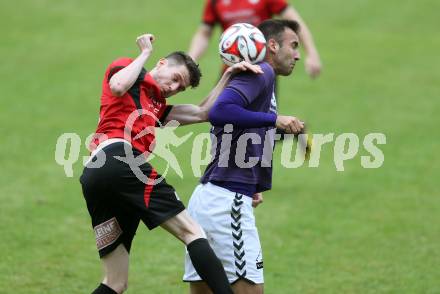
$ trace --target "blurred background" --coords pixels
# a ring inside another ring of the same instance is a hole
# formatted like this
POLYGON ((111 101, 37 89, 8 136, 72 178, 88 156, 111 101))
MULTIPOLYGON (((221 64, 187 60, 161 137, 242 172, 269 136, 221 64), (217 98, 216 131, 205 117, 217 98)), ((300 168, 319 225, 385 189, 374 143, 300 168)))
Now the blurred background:
MULTIPOLYGON (((356 133, 361 140, 369 133, 380 132, 386 135, 387 145, 379 145, 386 159, 380 169, 363 169, 359 157, 369 154, 361 147, 355 158, 345 163, 345 172, 337 172, 333 160, 333 144, 324 145, 319 168, 286 169, 280 163, 280 148, 276 147, 273 190, 265 194, 265 201, 255 212, 263 247, 266 293, 440 293, 440 235, 439 142, 440 44, 438 13, 440 6, 438 1, 357 0, 349 1, 288 1, 298 9, 312 31, 324 65, 322 75, 316 80, 310 80, 300 62, 292 76, 280 79, 279 108, 281 113, 296 115, 306 121, 312 133, 356 133)), ((73 178, 68 178, 55 160, 56 139, 63 133, 76 132, 82 140, 81 155, 88 155, 83 140, 95 130, 98 119, 100 88, 105 69, 112 60, 120 56, 137 57, 136 36, 146 32, 155 34, 154 52, 145 68, 152 68, 156 60, 174 50, 186 50, 201 18, 203 0, 131 1, 71 1, 27 0, 16 2, 4 1, 0 2, 0 81, 1 85, 0 114, 1 139, 0 150, 0 293, 91 293, 102 274, 88 215, 78 180, 82 170, 81 160, 75 164, 73 178)), ((141 225, 132 248, 128 293, 187 293, 187 285, 182 282, 184 247, 161 229, 150 232, 141 225)), ((217 81, 220 62, 216 49, 219 32, 218 28, 207 53, 200 61, 203 77, 200 87, 171 98, 168 103, 198 103, 217 81)), ((171 172, 167 178, 186 204, 198 180, 192 173, 188 157, 193 144, 190 140, 174 150, 183 168, 184 179, 171 172)), ((207 132, 209 124, 179 129, 179 134, 207 132)))

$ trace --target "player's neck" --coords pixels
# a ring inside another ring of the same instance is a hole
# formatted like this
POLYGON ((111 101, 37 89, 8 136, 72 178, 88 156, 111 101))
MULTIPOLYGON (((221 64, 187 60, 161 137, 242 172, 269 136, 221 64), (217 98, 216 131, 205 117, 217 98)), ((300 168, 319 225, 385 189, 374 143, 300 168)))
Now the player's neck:
POLYGON ((272 68, 274 71, 277 76, 278 74, 277 69, 275 64, 273 60, 270 56, 267 55, 264 61, 265 62, 269 64, 272 68))
POLYGON ((153 80, 157 82, 156 78, 157 76, 157 68, 155 67, 152 69, 151 69, 149 73, 153 79, 153 80))

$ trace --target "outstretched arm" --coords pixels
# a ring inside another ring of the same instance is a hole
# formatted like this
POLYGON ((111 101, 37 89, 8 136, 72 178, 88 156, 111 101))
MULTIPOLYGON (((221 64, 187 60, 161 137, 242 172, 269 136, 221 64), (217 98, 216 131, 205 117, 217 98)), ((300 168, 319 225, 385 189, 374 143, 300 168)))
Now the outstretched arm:
POLYGON ((304 122, 300 121, 298 118, 291 116, 276 115, 275 113, 271 113, 252 111, 245 108, 246 103, 242 96, 235 90, 228 88, 222 92, 214 106, 209 113, 209 120, 213 126, 223 126, 227 124, 231 124, 236 127, 241 128, 249 128, 276 127, 283 130, 287 133, 291 133, 296 134, 301 133, 304 127, 304 122))
POLYGON ((192 39, 188 53, 192 58, 196 61, 205 53, 208 47, 211 36, 212 36, 213 28, 212 26, 205 24, 201 24, 194 35, 192 39))
POLYGON ((137 38, 136 42, 141 52, 139 56, 128 65, 113 75, 110 79, 109 83, 110 89, 113 95, 119 97, 123 96, 133 85, 136 81, 139 75, 142 70, 145 63, 148 59, 153 49, 152 44, 154 40, 154 36, 151 34, 144 34, 137 38))
POLYGON ((308 27, 297 11, 290 4, 280 15, 284 19, 293 20, 297 21, 300 25, 300 29, 299 36, 300 40, 303 44, 306 54, 306 58, 305 65, 307 73, 313 78, 317 77, 321 73, 322 66, 319 54, 314 42, 313 37, 308 27))
POLYGON ((204 100, 198 105, 188 104, 174 105, 170 112, 165 119, 165 124, 169 121, 174 120, 178 121, 180 125, 184 125, 205 122, 208 120, 208 114, 218 96, 223 90, 226 86, 232 75, 238 72, 248 70, 258 74, 262 73, 260 66, 250 64, 246 62, 241 62, 227 69, 217 84, 204 100))

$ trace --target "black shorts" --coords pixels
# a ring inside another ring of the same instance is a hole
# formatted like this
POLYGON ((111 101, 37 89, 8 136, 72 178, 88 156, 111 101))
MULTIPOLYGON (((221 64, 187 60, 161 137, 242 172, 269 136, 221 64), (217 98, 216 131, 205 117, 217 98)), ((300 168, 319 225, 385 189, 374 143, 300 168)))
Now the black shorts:
MULTIPOLYGON (((184 205, 178 198, 173 187, 166 183, 165 179, 157 183, 151 181, 162 178, 147 161, 141 164, 138 171, 150 180, 145 183, 136 176, 129 164, 114 157, 126 157, 124 142, 116 142, 105 147, 97 153, 104 152, 106 156, 105 164, 99 168, 85 167, 80 179, 84 196, 91 219, 96 238, 96 242, 100 257, 107 255, 115 249, 119 244, 123 244, 125 248, 129 251, 140 220, 151 230, 184 210, 184 205)), ((140 151, 132 149, 134 155, 139 157, 140 151)), ((96 161, 96 155, 91 161, 96 161)))

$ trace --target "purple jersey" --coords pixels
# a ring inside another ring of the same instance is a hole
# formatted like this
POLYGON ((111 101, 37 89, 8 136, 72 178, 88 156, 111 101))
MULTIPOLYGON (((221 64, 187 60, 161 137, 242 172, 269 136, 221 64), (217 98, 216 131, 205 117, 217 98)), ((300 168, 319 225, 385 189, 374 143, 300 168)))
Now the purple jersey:
MULTIPOLYGON (((275 122, 272 126, 260 127, 240 128, 235 125, 233 117, 230 124, 213 126, 211 130, 212 160, 206 169, 201 181, 203 183, 212 182, 216 183, 220 182, 225 183, 229 187, 236 186, 238 182, 247 185, 254 185, 254 192, 260 192, 271 189, 272 177, 272 160, 275 132, 275 122)), ((233 77, 223 92, 234 90, 238 94, 235 103, 246 110, 259 113, 269 113, 276 114, 276 101, 274 93, 275 74, 272 67, 267 63, 260 64, 264 74, 258 74, 243 72, 233 77)), ((211 111, 218 111, 222 102, 222 95, 221 93, 211 111)))

